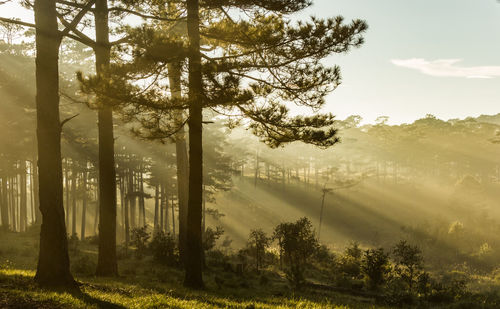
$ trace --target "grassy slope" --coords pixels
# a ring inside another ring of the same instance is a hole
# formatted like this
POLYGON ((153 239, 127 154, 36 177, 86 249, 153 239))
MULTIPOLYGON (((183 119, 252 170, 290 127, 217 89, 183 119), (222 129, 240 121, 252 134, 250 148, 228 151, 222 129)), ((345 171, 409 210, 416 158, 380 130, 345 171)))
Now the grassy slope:
MULTIPOLYGON (((382 308, 373 304, 371 299, 339 294, 334 292, 302 291, 294 294, 286 288, 286 282, 281 278, 274 279, 266 286, 259 285, 257 276, 241 279, 230 273, 222 274, 218 272, 217 276, 222 276, 225 282, 222 288, 218 288, 214 279, 216 274, 208 272, 205 276, 207 287, 205 291, 190 291, 182 287, 182 271, 156 266, 147 259, 139 261, 132 258, 119 260, 122 277, 118 278, 103 279, 76 274, 78 281, 82 283, 80 292, 49 291, 40 289, 33 283, 34 269, 36 265, 36 237, 35 233, 23 235, 8 233, 0 233, 0 308, 382 308), (244 281, 244 287, 240 286, 244 281)), ((87 244, 77 256, 88 255, 91 260, 95 260, 95 249, 87 244)))

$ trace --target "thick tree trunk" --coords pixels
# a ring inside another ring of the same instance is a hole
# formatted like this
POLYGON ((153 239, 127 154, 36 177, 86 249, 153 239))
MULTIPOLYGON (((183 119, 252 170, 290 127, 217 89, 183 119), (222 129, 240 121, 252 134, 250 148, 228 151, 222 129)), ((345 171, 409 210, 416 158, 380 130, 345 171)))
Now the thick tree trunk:
MULTIPOLYGON (((187 208, 189 192, 189 171, 186 138, 184 127, 181 127, 176 136, 176 152, 177 174, 177 183, 179 207, 179 250, 181 261, 185 262, 186 242, 187 216, 187 208)), ((172 98, 177 99, 182 98, 181 81, 181 69, 180 64, 170 64, 168 67, 170 88, 171 90, 172 98)), ((176 116, 176 125, 179 126, 183 125, 184 117, 180 111, 176 116)))
POLYGON ((199 0, 187 0, 187 17, 189 44, 189 116, 188 124, 189 126, 189 188, 187 238, 185 271, 185 278, 184 285, 191 288, 199 289, 204 287, 202 272, 203 257, 202 246, 202 229, 201 231, 202 212, 203 159, 202 146, 202 130, 203 90, 201 58, 200 47, 199 10, 199 0))
POLYGON ((59 89, 58 62, 59 48, 61 39, 58 30, 55 0, 35 0, 34 8, 35 14, 35 22, 37 26, 36 35, 36 95, 37 117, 38 160, 40 184, 40 208, 42 215, 42 223, 41 227, 39 257, 35 281, 43 286, 58 286, 75 287, 76 284, 70 272, 68 249, 63 203, 63 191, 61 149, 60 139, 61 135, 61 127, 59 115, 59 89))
MULTIPOLYGON (((100 189, 99 196, 100 206, 99 210, 100 214, 99 219, 99 244, 98 261, 96 273, 99 276, 114 276, 118 275, 117 261, 116 256, 116 176, 114 154, 114 145, 113 122, 112 109, 108 106, 103 98, 100 98, 100 107, 98 111, 99 158, 99 185, 100 189)), ((98 75, 102 75, 109 65, 110 61, 109 29, 108 18, 108 7, 107 0, 97 0, 95 6, 95 17, 96 39, 97 46, 95 50, 96 58, 96 71, 98 75)))

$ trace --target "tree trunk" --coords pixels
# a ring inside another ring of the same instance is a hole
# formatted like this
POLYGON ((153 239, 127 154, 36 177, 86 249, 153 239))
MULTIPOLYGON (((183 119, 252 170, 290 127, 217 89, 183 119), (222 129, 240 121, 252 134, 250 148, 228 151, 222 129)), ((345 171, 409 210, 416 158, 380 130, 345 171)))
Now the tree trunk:
MULTIPOLYGON (((96 275, 101 276, 114 276, 118 275, 118 271, 116 255, 116 176, 114 154, 114 141, 112 109, 107 103, 105 99, 101 97, 99 101, 101 105, 98 111, 99 158, 99 199, 100 203, 99 212, 99 240, 98 261, 96 275)), ((109 40, 108 7, 107 0, 96 0, 94 16, 95 16, 96 44, 95 52, 96 58, 96 71, 98 75, 102 75, 109 66, 110 62, 110 49, 109 40)))
POLYGON ((36 35, 36 94, 37 120, 38 160, 40 184, 40 208, 42 215, 42 221, 40 237, 39 257, 35 281, 42 286, 57 286, 76 287, 76 283, 70 272, 68 249, 63 203, 63 190, 61 148, 60 140, 61 136, 61 125, 59 115, 59 89, 58 64, 59 48, 61 40, 58 30, 55 0, 35 0, 34 8, 35 14, 35 22, 37 26, 36 35))
POLYGON ((9 217, 8 204, 8 200, 7 193, 8 195, 7 186, 7 180, 5 176, 3 176, 1 180, 1 198, 0 203, 1 201, 2 228, 6 230, 10 229, 9 228, 9 217))
POLYGON ((155 201, 154 220, 154 231, 156 232, 160 229, 158 228, 159 202, 159 187, 158 182, 155 186, 155 201))
MULTIPOLYGON (((179 248, 180 258, 183 263, 185 261, 187 221, 187 214, 189 190, 189 173, 188 158, 186 140, 186 136, 183 124, 184 118, 180 111, 176 116, 176 125, 183 126, 176 135, 176 152, 177 174, 177 183, 179 207, 179 248)), ((169 77, 169 81, 172 97, 178 99, 182 98, 181 83, 181 69, 180 64, 170 64, 168 67, 169 77)))
POLYGON ((191 288, 199 289, 204 287, 202 272, 203 255, 202 250, 202 233, 201 229, 202 211, 203 160, 202 145, 202 130, 203 90, 200 46, 199 11, 199 0, 187 0, 187 17, 189 44, 189 118, 188 122, 189 128, 189 188, 187 238, 185 270, 185 278, 184 285, 191 288))
POLYGON ((68 158, 66 158, 65 160, 64 179, 65 197, 65 202, 64 204, 66 211, 65 223, 67 228, 69 228, 69 221, 70 207, 69 209, 70 201, 70 197, 69 178, 69 169, 68 158))
POLYGON ((142 222, 141 226, 145 226, 147 225, 146 216, 145 206, 144 187, 144 182, 142 166, 141 166, 139 179, 140 189, 140 194, 141 194, 139 198, 140 211, 141 211, 140 215, 142 216, 142 222))
POLYGON ((77 178, 76 163, 77 162, 73 161, 72 169, 71 184, 72 208, 71 206, 72 217, 71 224, 72 230, 71 228, 72 234, 71 232, 72 237, 76 237, 76 231, 77 205, 77 178))
POLYGON ((41 217, 39 198, 39 186, 38 165, 38 159, 36 155, 33 159, 33 190, 34 194, 35 214, 35 223, 37 224, 41 224, 42 216, 41 217))
POLYGON ((86 222, 86 218, 87 198, 87 169, 86 171, 87 166, 85 166, 84 169, 82 177, 82 183, 83 191, 82 189, 83 194, 82 199, 82 207, 81 228, 81 240, 84 240, 86 235, 85 234, 86 222))
POLYGON ((174 196, 172 195, 171 205, 172 217, 172 234, 175 239, 176 236, 176 232, 175 217, 174 196))
POLYGON ((27 169, 26 162, 23 158, 20 163, 20 170, 19 168, 20 174, 20 213, 19 211, 20 219, 20 231, 24 233, 27 229, 28 223, 27 200, 27 183, 26 179, 27 169))
POLYGON ((161 190, 160 205, 160 222, 159 227, 160 225, 160 231, 164 231, 164 214, 165 196, 165 186, 162 182, 161 186, 161 190))

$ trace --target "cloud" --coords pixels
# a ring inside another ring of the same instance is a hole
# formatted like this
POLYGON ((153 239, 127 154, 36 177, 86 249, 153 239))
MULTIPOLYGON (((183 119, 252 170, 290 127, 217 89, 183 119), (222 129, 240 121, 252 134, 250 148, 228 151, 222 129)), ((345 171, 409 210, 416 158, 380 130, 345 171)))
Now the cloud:
POLYGON ((394 59, 390 61, 397 66, 406 68, 416 70, 426 75, 442 77, 479 78, 486 79, 500 77, 500 66, 481 66, 469 67, 461 66, 462 59, 442 59, 431 61, 426 60, 422 58, 414 58, 410 59, 402 59, 404 60, 394 59))

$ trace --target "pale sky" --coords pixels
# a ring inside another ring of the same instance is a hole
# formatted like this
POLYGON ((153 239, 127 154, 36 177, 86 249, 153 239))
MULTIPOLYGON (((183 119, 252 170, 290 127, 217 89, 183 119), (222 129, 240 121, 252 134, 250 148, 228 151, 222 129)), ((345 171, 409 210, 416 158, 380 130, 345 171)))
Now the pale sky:
POLYGON ((337 115, 342 119, 351 114, 358 114, 370 122, 381 115, 390 116, 390 123, 411 122, 430 113, 444 119, 500 113, 500 3, 495 0, 317 0, 308 13, 323 17, 342 15, 348 19, 358 18, 365 19, 370 27, 363 47, 346 55, 332 57, 331 62, 341 65, 344 83, 329 97, 327 110, 337 115))
MULTIPOLYGON (((341 119, 354 114, 362 115, 366 122, 373 122, 378 116, 385 115, 390 117, 389 123, 411 122, 428 114, 433 114, 440 118, 445 119, 500 113, 500 3, 494 0, 315 0, 315 5, 300 16, 314 15, 318 17, 330 17, 342 14, 347 20, 358 18, 366 20, 370 26, 364 46, 345 55, 332 56, 327 62, 341 65, 344 84, 328 97, 326 111, 331 112, 341 119)), ((23 12, 10 5, 2 5, 0 9, 0 17, 19 17, 26 21, 32 21, 32 14, 23 12)))

